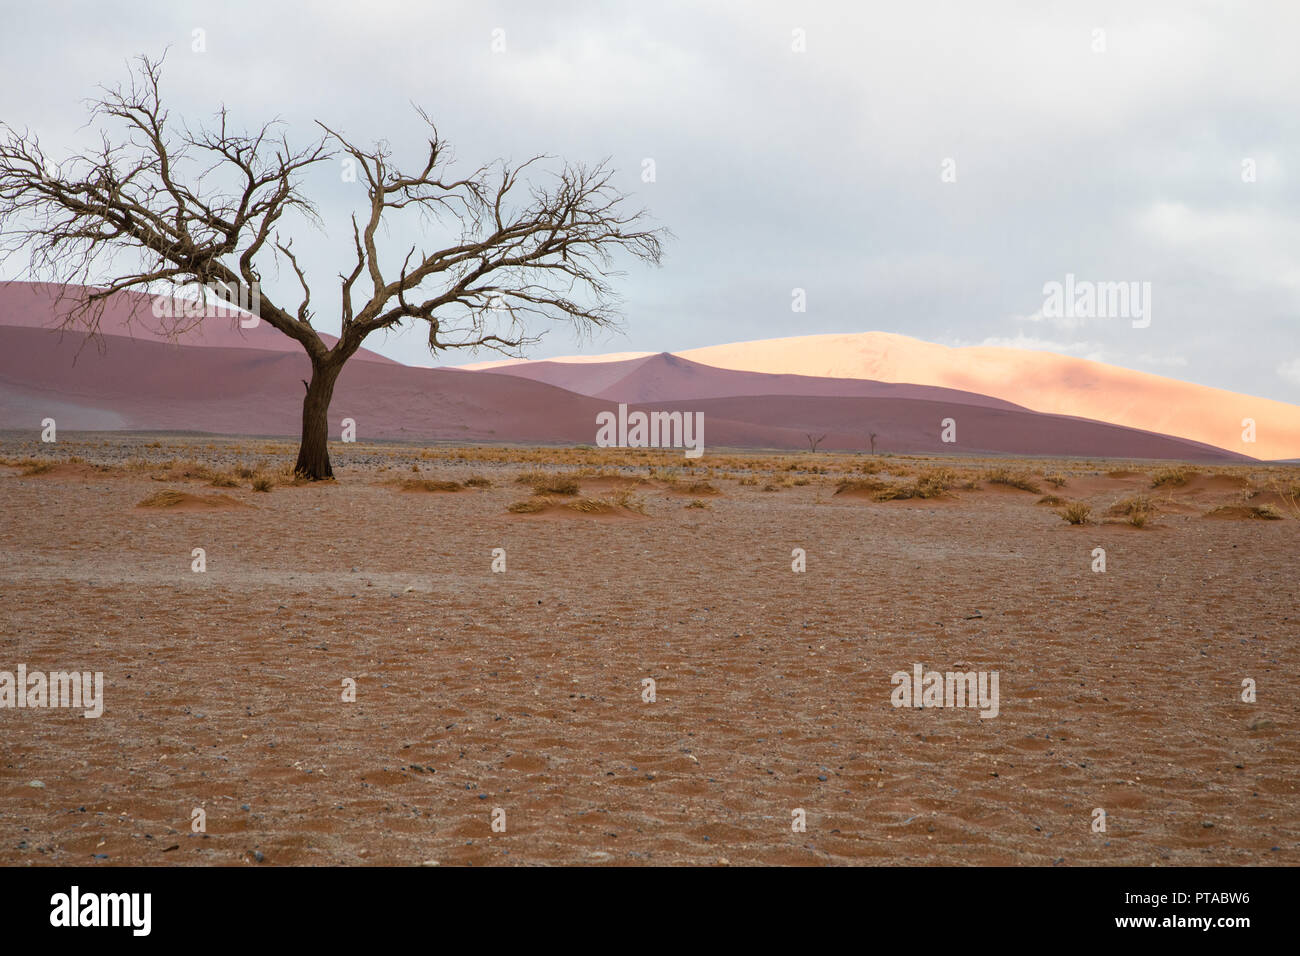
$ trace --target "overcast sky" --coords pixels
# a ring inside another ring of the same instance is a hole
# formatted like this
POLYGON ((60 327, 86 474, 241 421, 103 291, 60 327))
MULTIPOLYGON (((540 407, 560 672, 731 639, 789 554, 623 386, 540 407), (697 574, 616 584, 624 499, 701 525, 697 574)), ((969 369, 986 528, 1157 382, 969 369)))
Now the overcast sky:
MULTIPOLYGON (((55 157, 86 140, 84 98, 127 77, 127 58, 168 49, 163 94, 174 115, 198 122, 223 103, 248 126, 280 115, 297 143, 311 140, 317 118, 361 141, 390 140, 399 159, 421 161, 422 130, 409 104, 425 106, 465 166, 542 152, 573 160, 613 159, 620 186, 676 234, 661 269, 628 262, 623 290, 624 330, 581 343, 559 325, 528 357, 625 350, 665 351, 783 335, 883 330, 948 344, 1004 344, 1058 351, 1294 403, 1300 395, 1300 3, 1066 3, 650 3, 330 2, 88 2, 11 4, 5 12, 0 119, 36 130, 55 157), (1126 318, 1044 318, 1044 283, 1077 280, 1151 282, 1150 325, 1138 329, 1126 318), (795 288, 806 289, 807 311, 791 311, 795 288), (655 182, 642 181, 646 159, 654 161, 655 182)), ((337 163, 311 173, 306 189, 320 204, 327 232, 297 231, 294 244, 313 280, 318 328, 337 329, 337 272, 351 268, 350 214, 365 202, 360 185, 343 183, 337 163)), ((493 353, 428 355, 420 329, 366 345, 411 364, 454 364, 494 358, 493 353)), ((389 238, 394 249, 419 231, 396 223, 389 238)), ((289 275, 266 284, 289 299, 289 275)))

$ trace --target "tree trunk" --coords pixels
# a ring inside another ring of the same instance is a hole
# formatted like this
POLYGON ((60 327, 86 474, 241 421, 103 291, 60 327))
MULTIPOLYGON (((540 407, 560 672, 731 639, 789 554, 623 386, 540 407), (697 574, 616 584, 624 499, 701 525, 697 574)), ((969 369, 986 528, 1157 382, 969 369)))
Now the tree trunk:
POLYGON ((322 362, 313 360, 312 378, 307 387, 303 408, 300 449, 294 471, 297 476, 313 480, 333 479, 333 475, 328 452, 329 419, 328 414, 333 391, 342 363, 322 362))

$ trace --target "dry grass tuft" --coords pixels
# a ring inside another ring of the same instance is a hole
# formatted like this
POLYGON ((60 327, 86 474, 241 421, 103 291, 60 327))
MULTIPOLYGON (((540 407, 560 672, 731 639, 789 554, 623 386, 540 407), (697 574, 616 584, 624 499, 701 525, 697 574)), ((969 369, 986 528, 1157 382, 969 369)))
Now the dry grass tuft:
POLYGON ((1090 506, 1082 502, 1071 502, 1058 512, 1064 520, 1073 525, 1080 525, 1089 523, 1092 510, 1090 506))
POLYGON ((879 501, 938 498, 946 495, 958 480, 958 476, 950 469, 942 468, 923 472, 917 475, 910 484, 891 484, 875 478, 857 479, 853 478, 841 480, 835 493, 856 492, 870 493, 874 500, 879 501))
POLYGON ((1151 487, 1156 488, 1164 486, 1179 487, 1186 485, 1193 475, 1187 468, 1180 466, 1171 466, 1160 469, 1153 473, 1151 487))
POLYGON ((913 486, 899 485, 887 485, 873 495, 874 500, 878 501, 903 500, 909 499, 915 497, 913 486))
POLYGON ((1156 507, 1146 495, 1140 495, 1123 499, 1110 507, 1108 513, 1113 516, 1123 517, 1126 523, 1138 528, 1146 526, 1156 513, 1156 507))
POLYGON ((181 504, 188 497, 185 493, 172 489, 164 489, 154 493, 139 503, 138 507, 171 507, 181 504))
POLYGON ((579 497, 569 500, 561 501, 549 496, 540 496, 513 503, 507 509, 510 513, 524 514, 541 512, 551 507, 560 507, 584 514, 610 514, 625 510, 642 514, 646 513, 644 503, 627 492, 620 492, 597 498, 579 497))
POLYGON ((958 480, 956 474, 950 469, 943 468, 930 471, 915 478, 913 487, 916 497, 927 499, 940 497, 946 494, 958 480))
POLYGON ((20 460, 11 460, 6 464, 22 468, 21 475, 27 477, 49 473, 55 468, 58 462, 45 459, 40 459, 28 457, 20 460))
POLYGON ((1284 484, 1276 478, 1271 478, 1268 486, 1270 490, 1277 494, 1286 509, 1293 518, 1300 519, 1300 483, 1284 484))
POLYGON ((678 490, 691 494, 716 495, 720 494, 720 490, 707 481, 697 481, 685 485, 678 490))
POLYGON ((618 511, 623 505, 617 498, 611 497, 595 498, 579 497, 565 503, 565 507, 578 512, 588 514, 610 513, 618 511))
POLYGON ((850 478, 839 481, 835 494, 858 492, 872 493, 880 491, 889 487, 886 482, 873 478, 863 478, 859 479, 850 478))
POLYGON ((446 480, 424 479, 406 479, 401 482, 401 488, 405 491, 450 492, 460 491, 463 487, 459 482, 446 480))
POLYGON ((1208 517, 1238 517, 1250 519, 1269 520, 1280 520, 1285 517, 1283 513, 1271 505, 1266 504, 1257 506, 1245 505, 1222 505, 1204 513, 1208 517))
POLYGON ((580 484, 573 479, 553 478, 533 485, 533 494, 539 496, 577 496, 580 492, 580 484))
POLYGON ((1027 472, 1012 472, 1005 468, 998 468, 986 473, 985 480, 991 484, 999 484, 1034 493, 1041 493, 1041 488, 1027 472))
POLYGON ((508 506, 507 510, 511 513, 522 514, 541 512, 553 502, 543 499, 527 499, 515 502, 508 506))

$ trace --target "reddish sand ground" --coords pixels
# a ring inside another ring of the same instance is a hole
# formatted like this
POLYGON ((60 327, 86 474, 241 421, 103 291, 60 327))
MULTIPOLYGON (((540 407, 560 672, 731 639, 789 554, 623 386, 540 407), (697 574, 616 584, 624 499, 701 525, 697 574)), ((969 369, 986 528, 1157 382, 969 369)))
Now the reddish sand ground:
MULTIPOLYGON (((763 491, 793 471, 761 476, 758 485, 711 475, 719 494, 681 494, 661 482, 630 486, 646 512, 509 514, 507 506, 530 495, 513 477, 536 463, 423 461, 421 478, 486 476, 493 485, 449 493, 402 493, 390 480, 409 477, 421 449, 340 450, 338 483, 255 491, 72 464, 39 474, 0 468, 0 579, 5 583, 0 669, 103 671, 107 704, 99 720, 60 710, 0 710, 0 864, 849 864, 1300 864, 1300 670, 1295 661, 1297 520, 1212 520, 1205 511, 1244 500, 1237 482, 1203 475, 1177 491, 1152 491, 1144 469, 1123 478, 1064 461, 1062 497, 1104 506, 1131 492, 1164 502, 1152 525, 1067 524, 1032 493, 992 485, 934 500, 882 502, 835 492, 835 475, 763 491), (918 661, 933 669, 999 671, 1001 715, 984 721, 973 710, 893 708, 890 675, 918 661), (137 508, 160 488, 232 501, 137 508), (1258 682, 1258 703, 1239 700, 1243 678, 1258 682), (491 573, 493 548, 507 549, 507 572, 491 573), (807 549, 807 573, 791 572, 794 547, 807 549), (1090 571, 1095 547, 1107 549, 1107 572, 1090 571), (194 547, 206 549, 207 572, 190 571, 194 547), (206 834, 191 833, 191 812, 206 810, 206 834), (343 678, 357 681, 356 703, 340 700, 343 678), (1107 811, 1107 832, 1092 833, 1094 807, 1107 811), (641 701, 644 677, 657 681, 657 702, 641 701), (806 810, 807 832, 791 832, 793 809, 806 810), (506 832, 491 831, 493 808, 505 810, 506 832)), ((116 438, 56 446, 94 462, 140 455, 229 461, 260 457, 234 442, 116 438)), ((0 450, 13 461, 41 448, 11 439, 0 450)))

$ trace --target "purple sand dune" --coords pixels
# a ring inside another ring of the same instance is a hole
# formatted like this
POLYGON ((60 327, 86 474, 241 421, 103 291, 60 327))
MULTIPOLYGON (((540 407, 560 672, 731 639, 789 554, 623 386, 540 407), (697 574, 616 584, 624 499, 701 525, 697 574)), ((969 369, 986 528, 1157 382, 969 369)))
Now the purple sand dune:
POLYGON ((620 402, 637 403, 745 396, 786 395, 920 399, 1004 409, 1021 409, 1016 404, 976 393, 936 386, 880 382, 862 379, 842 379, 742 371, 709 367, 666 352, 650 356, 612 362, 575 363, 540 361, 481 370, 478 374, 503 374, 532 379, 578 393, 620 402))
POLYGON ((807 449, 807 435, 826 436, 818 445, 820 450, 869 450, 871 432, 877 432, 876 452, 944 454, 1000 454, 1034 456, 1141 458, 1213 462, 1254 460, 1209 445, 1090 420, 1038 413, 1013 407, 1008 409, 956 405, 950 402, 899 398, 845 398, 806 396, 753 396, 657 403, 644 407, 660 410, 701 411, 705 416, 705 445, 807 449), (956 421, 957 442, 941 442, 941 422, 948 417, 956 421))
MULTIPOLYGON (((193 320, 179 320, 187 325, 180 336, 169 336, 168 331, 177 320, 155 317, 154 311, 155 296, 123 291, 106 302, 98 326, 99 335, 124 337, 143 342, 170 344, 187 348, 206 348, 251 349, 274 352, 303 354, 301 345, 262 321, 252 328, 241 328, 240 320, 232 315, 214 315, 193 320)), ((57 330, 60 316, 66 313, 77 290, 73 287, 23 282, 0 282, 0 326, 57 330), (68 293, 61 298, 61 291, 66 288, 68 293)), ((395 366, 401 364, 362 348, 353 359, 395 366)), ((69 329, 62 334, 81 343, 87 335, 83 330, 69 329)), ((330 347, 337 341, 337 337, 322 334, 322 338, 330 347)), ((85 349, 92 352, 96 347, 92 341, 85 349)))

